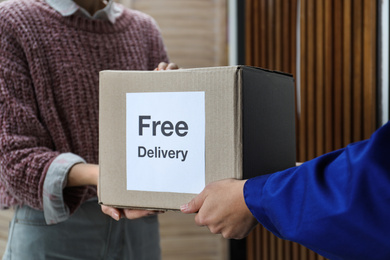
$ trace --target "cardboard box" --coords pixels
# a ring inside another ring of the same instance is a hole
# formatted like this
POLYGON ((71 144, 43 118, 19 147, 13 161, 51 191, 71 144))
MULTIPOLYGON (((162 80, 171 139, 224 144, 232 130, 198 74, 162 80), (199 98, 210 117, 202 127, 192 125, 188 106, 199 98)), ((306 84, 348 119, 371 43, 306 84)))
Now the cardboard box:
POLYGON ((294 81, 291 75, 244 66, 221 67, 190 69, 183 69, 171 71, 101 71, 100 76, 100 111, 99 142, 100 150, 99 203, 119 207, 178 210, 181 205, 188 202, 209 183, 220 179, 233 178, 244 179, 281 170, 295 165, 295 102, 294 81))

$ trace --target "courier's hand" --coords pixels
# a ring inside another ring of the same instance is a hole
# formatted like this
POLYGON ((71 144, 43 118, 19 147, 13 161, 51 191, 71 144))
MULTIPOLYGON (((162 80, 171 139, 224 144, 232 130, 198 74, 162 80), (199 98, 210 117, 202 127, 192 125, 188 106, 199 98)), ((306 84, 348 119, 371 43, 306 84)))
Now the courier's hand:
POLYGON ((246 237, 249 233, 258 223, 245 204, 243 193, 243 187, 246 181, 247 180, 243 180, 225 179, 227 180, 218 181, 207 185, 203 191, 186 205, 181 206, 181 211, 184 213, 196 213, 195 220, 196 224, 200 226, 207 226, 211 232, 216 234, 221 233, 223 237, 228 238, 240 239, 246 237))
POLYGON ((169 63, 169 64, 165 62, 160 62, 157 68, 155 68, 155 71, 164 70, 172 70, 179 69, 178 65, 177 65, 174 63, 169 63))

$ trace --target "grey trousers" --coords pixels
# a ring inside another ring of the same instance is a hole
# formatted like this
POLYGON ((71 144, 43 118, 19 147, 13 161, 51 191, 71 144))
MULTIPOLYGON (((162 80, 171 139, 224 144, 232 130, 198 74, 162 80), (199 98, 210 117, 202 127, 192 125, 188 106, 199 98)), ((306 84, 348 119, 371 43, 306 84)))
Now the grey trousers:
POLYGON ((156 216, 148 217, 135 220, 122 219, 118 222, 103 214, 96 200, 84 203, 67 221, 53 225, 46 225, 44 219, 43 212, 35 210, 25 206, 16 209, 14 217, 10 225, 8 241, 6 251, 2 260, 24 260, 31 259, 35 260, 48 259, 75 259, 86 260, 101 259, 105 260, 114 259, 125 259, 148 260, 161 259, 160 253, 158 220, 156 216))

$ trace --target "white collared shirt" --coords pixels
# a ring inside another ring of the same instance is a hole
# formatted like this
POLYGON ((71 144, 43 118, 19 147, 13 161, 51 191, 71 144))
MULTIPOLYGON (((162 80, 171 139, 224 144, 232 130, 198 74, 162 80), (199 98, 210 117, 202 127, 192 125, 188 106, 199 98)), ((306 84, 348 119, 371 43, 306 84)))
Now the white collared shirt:
POLYGON ((102 9, 98 10, 95 14, 91 15, 88 11, 81 7, 71 0, 45 0, 51 7, 57 11, 63 16, 69 16, 77 13, 91 19, 107 20, 114 24, 117 18, 122 14, 123 8, 112 0, 108 0, 107 5, 102 9))

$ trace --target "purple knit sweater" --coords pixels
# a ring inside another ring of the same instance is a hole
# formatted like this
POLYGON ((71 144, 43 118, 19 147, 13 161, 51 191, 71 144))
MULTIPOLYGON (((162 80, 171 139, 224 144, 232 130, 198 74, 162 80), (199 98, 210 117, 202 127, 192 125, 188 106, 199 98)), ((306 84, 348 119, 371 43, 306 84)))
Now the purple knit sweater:
MULTIPOLYGON (((98 81, 99 71, 108 69, 117 70, 152 70, 162 61, 168 61, 160 33, 155 23, 149 16, 133 10, 125 9, 114 25, 107 21, 92 20, 79 16, 63 17, 42 0, 14 0, 0 3, 0 206, 4 208, 15 205, 26 205, 38 209, 43 209, 43 185, 48 168, 53 160, 60 154, 70 152, 78 155, 90 163, 98 163, 98 81)), ((84 201, 96 195, 96 187, 79 187, 64 189, 64 199, 72 212, 84 201)))

